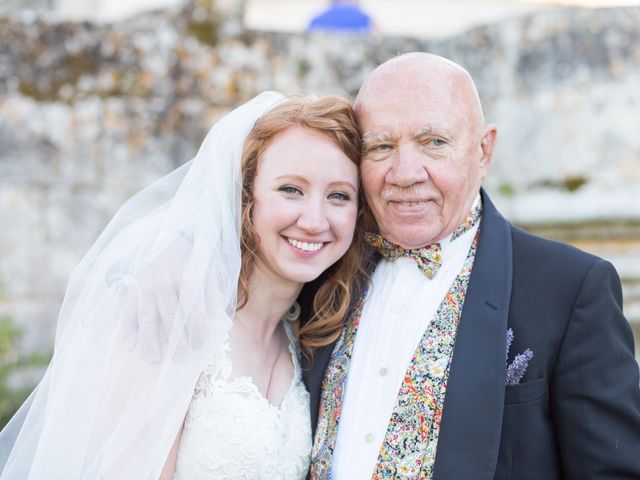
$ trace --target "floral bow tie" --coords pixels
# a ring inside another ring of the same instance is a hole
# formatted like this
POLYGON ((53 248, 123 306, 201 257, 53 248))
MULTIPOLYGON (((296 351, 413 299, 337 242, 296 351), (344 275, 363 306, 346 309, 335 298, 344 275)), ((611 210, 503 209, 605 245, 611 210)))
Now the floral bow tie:
POLYGON ((416 262, 418 267, 427 278, 431 279, 436 275, 442 264, 441 247, 439 243, 432 244, 425 247, 413 249, 406 249, 389 241, 382 236, 368 231, 365 235, 365 240, 383 256, 394 261, 396 258, 405 257, 413 258, 416 262))

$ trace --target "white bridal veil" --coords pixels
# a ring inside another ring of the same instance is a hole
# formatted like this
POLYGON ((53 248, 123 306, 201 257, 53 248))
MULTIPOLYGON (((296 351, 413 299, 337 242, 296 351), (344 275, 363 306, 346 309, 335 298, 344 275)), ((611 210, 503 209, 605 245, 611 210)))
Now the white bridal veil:
POLYGON ((71 275, 58 320, 54 355, 42 381, 0 435, 0 480, 157 479, 190 401, 197 378, 213 352, 222 347, 235 306, 240 260, 241 155, 244 139, 259 116, 284 98, 281 94, 267 91, 225 116, 211 128, 194 159, 129 199, 121 208, 71 275))

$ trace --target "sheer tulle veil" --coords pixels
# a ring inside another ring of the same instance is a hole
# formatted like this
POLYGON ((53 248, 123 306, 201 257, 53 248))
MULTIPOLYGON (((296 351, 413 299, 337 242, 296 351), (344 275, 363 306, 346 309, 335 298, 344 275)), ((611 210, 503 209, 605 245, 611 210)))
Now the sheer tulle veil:
POLYGON ((275 92, 265 92, 225 116, 211 128, 194 159, 135 195, 123 205, 72 274, 58 318, 54 355, 42 381, 0 435, 0 479, 157 479, 187 408, 198 376, 208 359, 223 344, 235 307, 240 266, 241 153, 246 136, 258 118, 285 97, 275 92))

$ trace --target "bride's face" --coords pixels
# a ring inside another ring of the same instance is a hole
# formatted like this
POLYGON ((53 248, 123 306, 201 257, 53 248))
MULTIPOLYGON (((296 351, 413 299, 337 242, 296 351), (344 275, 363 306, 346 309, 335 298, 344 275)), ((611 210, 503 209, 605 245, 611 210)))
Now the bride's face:
POLYGON ((255 230, 259 238, 256 267, 271 280, 277 282, 290 282, 300 284, 315 279, 346 252, 353 238, 358 206, 358 174, 357 167, 334 142, 321 133, 308 128, 294 127, 278 134, 267 147, 260 158, 253 188, 254 205, 252 219, 255 230))

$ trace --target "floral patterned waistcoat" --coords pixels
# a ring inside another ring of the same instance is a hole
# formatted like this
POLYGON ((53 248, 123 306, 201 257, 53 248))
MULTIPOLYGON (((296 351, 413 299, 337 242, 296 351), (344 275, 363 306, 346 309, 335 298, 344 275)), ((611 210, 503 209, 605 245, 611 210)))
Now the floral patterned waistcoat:
MULTIPOLYGON (((478 238, 477 232, 463 267, 446 294, 416 349, 404 377, 373 472, 372 479, 432 479, 433 469, 450 365, 458 326, 474 260, 478 238)), ((323 380, 318 423, 313 446, 310 475, 312 479, 322 480, 331 479, 331 465, 348 371, 365 297, 366 291, 351 314, 335 346, 323 380)))

